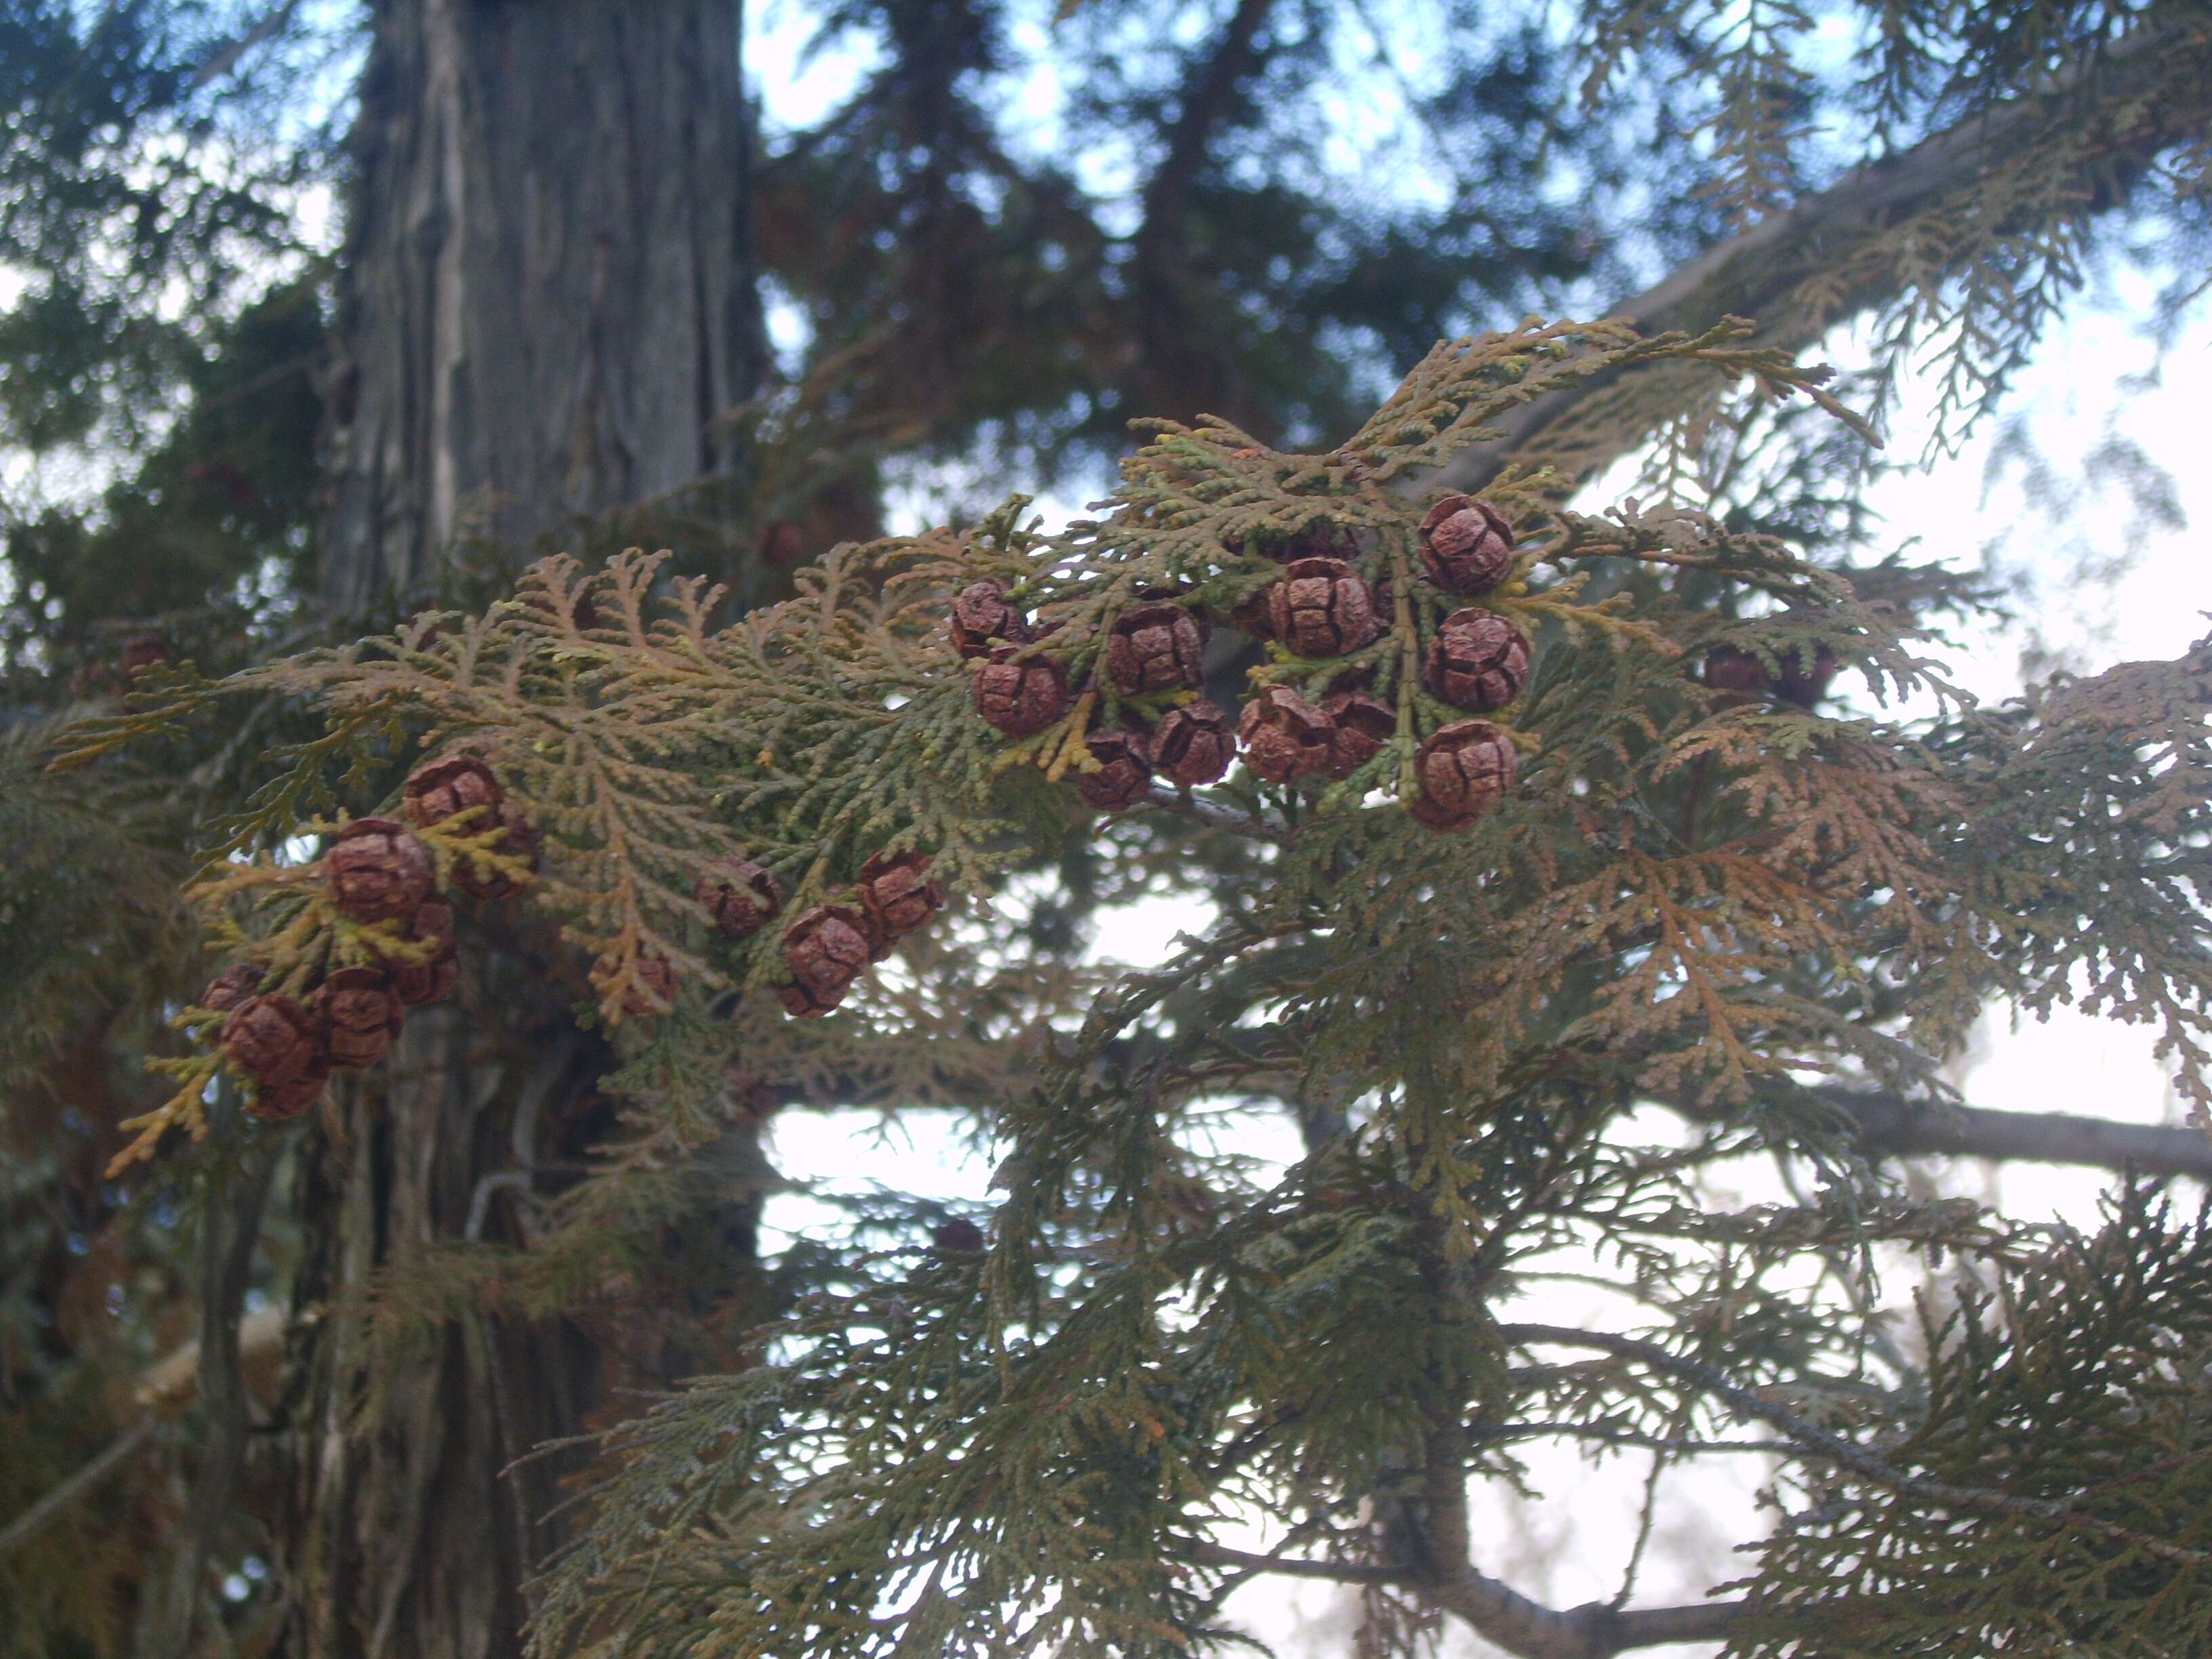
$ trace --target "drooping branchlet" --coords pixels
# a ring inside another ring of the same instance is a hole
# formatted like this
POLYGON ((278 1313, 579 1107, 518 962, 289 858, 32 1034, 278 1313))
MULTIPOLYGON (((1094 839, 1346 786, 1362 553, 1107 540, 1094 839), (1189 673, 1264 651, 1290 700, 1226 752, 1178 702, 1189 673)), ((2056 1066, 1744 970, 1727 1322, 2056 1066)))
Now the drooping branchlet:
POLYGON ((441 900, 431 899, 420 905, 411 919, 406 936, 410 944, 428 949, 419 960, 410 960, 393 953, 383 963, 404 1006, 414 1006, 439 1002, 450 995, 459 978, 458 946, 452 907, 441 900))
MULTIPOLYGON (((512 872, 464 854, 454 860, 452 876, 453 887, 481 902, 497 902, 520 891, 526 881, 512 872)), ((527 872, 535 872, 541 860, 542 837, 535 823, 510 802, 498 808, 496 826, 501 833, 490 849, 505 860, 519 862, 527 872)), ((479 832, 492 826, 472 825, 472 832, 479 832)))
POLYGON ((594 989, 605 999, 619 982, 622 988, 617 1006, 624 1018, 641 1019, 658 1017, 673 1005, 677 976, 673 964, 659 951, 647 947, 635 951, 632 970, 625 975, 621 958, 612 951, 604 953, 594 961, 590 977, 594 989))

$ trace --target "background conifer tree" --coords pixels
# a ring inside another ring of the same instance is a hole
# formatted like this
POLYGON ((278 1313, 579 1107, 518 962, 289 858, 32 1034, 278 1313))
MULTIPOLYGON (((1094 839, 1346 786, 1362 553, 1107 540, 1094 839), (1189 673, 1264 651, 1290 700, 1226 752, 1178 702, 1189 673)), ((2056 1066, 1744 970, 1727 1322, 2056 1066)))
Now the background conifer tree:
POLYGON ((1809 13, 1591 7, 1573 39, 1486 14, 1240 4, 1178 15, 1092 0, 1054 26, 1068 143, 1038 146, 1006 106, 1033 19, 991 5, 826 9, 874 64, 817 123, 756 143, 731 4, 379 3, 355 29, 310 7, 6 7, 6 440, 41 463, 8 521, 8 1417, 1 1640, 26 1651, 519 1652, 840 1653, 1184 1650, 1224 1640, 1221 1598, 1271 1572, 1356 1586, 1377 1654, 1454 1620, 1516 1653, 1593 1655, 1701 1637, 1748 1652, 2182 1651, 2205 1620, 2202 1229, 2130 1186, 2096 1237, 2056 1237, 1894 1188, 1884 1154, 1929 1148, 2203 1174, 2203 1138, 1949 1108, 1933 1066, 1987 1004, 2077 996, 2151 1026, 2202 1109, 2205 650, 1981 710, 1946 693, 1938 631, 1988 595, 1948 569, 1875 554, 1861 431, 1906 352, 1937 351, 1947 433, 1984 412, 2101 257, 2200 284, 2208 25, 2194 6, 1837 12, 1865 48, 1848 76, 1826 70, 1809 13), (1544 1609, 1484 1573, 1468 1505, 1531 1439, 1609 1440, 1688 1462, 1749 1431, 1780 1462, 1784 1522, 1746 1584, 1695 1607, 1544 1609), (328 878, 416 882, 398 842, 317 844, 350 817, 393 815, 418 760, 475 753, 501 802, 413 811, 428 881, 461 894, 460 985, 289 1128, 284 1054, 225 1037, 202 984, 241 958, 330 1036, 336 973, 429 974, 435 949, 328 878), (855 1212, 850 1237, 757 1255, 766 1114, 851 1101, 965 1112, 1008 1153, 990 1215, 888 1200, 855 1212), (964 471, 972 502, 1099 475, 1134 416, 1159 416, 1097 517, 1056 532, 1014 501, 945 532, 883 540, 885 493, 964 471), (1160 968, 1115 975, 1079 948, 1098 907, 1162 888, 1205 896, 1219 921, 1160 968), (1115 757, 1129 730, 1164 775, 1167 724, 1199 690, 1245 714, 1246 770, 1195 794, 1115 757), (1990 1297, 1901 1343, 1875 1320, 1876 1270, 1903 1248, 1962 1258, 1990 1297), (1425 196, 1346 176, 1328 111, 1346 89, 1398 88, 1425 196), (1528 1317, 1560 1252, 1622 1262, 1634 1310, 1591 1330, 1528 1317), (1754 1149, 1818 1176, 1800 1203, 1732 1213, 1699 1201, 1698 1170, 1754 1149), (1455 491, 1480 494, 1516 560, 1471 577, 1422 520, 1455 491), (1224 1152, 1212 1128, 1228 1108, 1294 1116, 1306 1156, 1286 1173, 1224 1152), (1832 393, 1795 356, 1854 317, 1881 343, 1874 379, 1832 393), (1576 484, 1641 452, 1644 502, 1567 505, 1576 484), (1473 597, 1522 629, 1526 659, 1443 626, 1473 597), (1638 1103, 1671 1107, 1691 1138, 1658 1149, 1623 1130, 1638 1103), (848 989, 837 952, 896 935, 898 960, 848 989), (1859 717, 1832 700, 1838 674, 1922 712, 1859 717), (740 939, 730 905, 768 881, 782 914, 740 939), (301 209, 334 188, 344 236, 320 242, 301 209), (1525 311, 1625 314, 1626 325, 1511 325, 1525 311), (1418 95, 1401 56, 1415 41, 1443 55, 1418 95), (804 340, 770 362, 765 303, 804 340), (995 581, 996 623, 954 608, 995 581), (1251 1549, 1218 1524, 1273 1517, 1251 1549))

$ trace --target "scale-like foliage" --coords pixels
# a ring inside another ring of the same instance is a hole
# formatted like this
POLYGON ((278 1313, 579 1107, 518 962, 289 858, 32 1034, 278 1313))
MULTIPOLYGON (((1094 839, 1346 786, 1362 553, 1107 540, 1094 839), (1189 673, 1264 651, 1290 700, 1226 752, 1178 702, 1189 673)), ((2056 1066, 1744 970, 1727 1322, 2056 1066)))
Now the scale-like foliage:
MULTIPOLYGON (((1534 672, 1498 720, 1522 755, 1517 787, 1466 835, 1437 836, 1407 813, 1416 744, 1461 716, 1424 682, 1423 659, 1456 599, 1428 582, 1417 556, 1423 475, 1510 409, 1586 376, 1683 362, 1783 391, 1818 382, 1726 329, 1700 338, 1538 325, 1439 348, 1348 444, 1318 457, 1277 453, 1222 422, 1158 426, 1100 516, 1042 535, 1016 501, 978 526, 833 551, 787 603, 719 626, 714 592, 633 556, 592 576, 555 560, 484 616, 423 616, 397 634, 161 693, 76 739, 79 758, 239 697, 308 699, 326 728, 290 753, 195 889, 218 938, 298 995, 339 966, 405 955, 395 929, 343 915, 302 844, 427 753, 476 752, 545 840, 535 876, 474 812, 419 827, 439 878, 511 877, 595 964, 589 1000, 625 1033, 629 1134, 524 1257, 468 1245, 398 1262, 381 1286, 388 1331, 475 1310, 573 1310, 641 1269, 666 1215, 696 1203, 682 1160, 718 1135, 714 1080, 729 1060, 836 1098, 878 1080, 975 1106, 1006 1155, 985 1247, 896 1204, 856 1218, 851 1249, 795 1253, 735 1376, 708 1378, 611 1434, 592 1524, 548 1582, 541 1640, 646 1655, 1162 1654, 1227 1642, 1221 1598, 1265 1563, 1219 1546, 1224 1523, 1268 1516, 1272 1548, 1402 1601, 1407 1632, 1462 1591, 1468 1479, 1521 1480, 1518 1444, 1560 1437, 1687 1459, 1731 1451, 1722 1425, 1749 1417, 1793 1468, 1840 1468, 1945 1538, 2008 1500, 1986 1465, 1917 1468, 1880 1438, 1915 1398, 1960 1398, 1944 1346, 1926 1376, 1863 1318, 1876 1254, 1893 1245, 2011 1262, 2039 1247, 1966 1206, 1902 1203, 1882 1189, 1809 1079, 1844 1073, 1925 1096, 1934 1062, 1997 993, 2039 1006, 2075 995, 2159 1028, 2182 1087, 2202 1103, 2212 983, 2203 905, 2212 645, 1990 711, 1955 696, 1924 656, 1920 607, 1867 597, 1772 538, 1669 507, 1570 512, 1546 476, 1504 476, 1490 493, 1519 533, 1510 578, 1483 599, 1535 642, 1534 672), (693 886, 714 859, 741 848, 779 883, 788 915, 842 894, 873 854, 916 848, 959 898, 1006 902, 1014 871, 1066 844, 1095 733, 1194 695, 1120 690, 1103 659, 1116 619, 1140 602, 1233 617, 1282 574, 1269 550, 1325 535, 1384 600, 1374 637, 1324 659, 1270 645, 1247 679, 1313 696, 1352 683, 1394 710, 1395 731, 1341 777, 1274 787, 1241 774, 1206 795, 1160 789, 1107 843, 1131 868, 1187 879, 1203 836, 1219 920, 1158 968, 1110 978, 1037 972, 1018 947, 957 915, 828 1021, 787 1022, 764 994, 789 973, 775 932, 712 937, 693 886), (1060 719, 1012 740, 980 720, 945 619, 952 594, 982 579, 1036 622, 1017 658, 1055 663, 1072 690, 1060 719), (1641 1336, 1499 1322, 1592 1247, 1613 1256, 1641 1336), (1812 1162, 1823 1186, 1798 1206, 1736 1215, 1700 1203, 1698 1170, 1762 1147, 1812 1162), (1236 1152, 1238 1103, 1291 1103, 1309 1152, 1285 1170, 1236 1152), (1915 722, 1819 713, 1836 668, 1933 708, 1915 722), (1622 1115, 1657 1099, 1705 1126, 1686 1146, 1639 1143, 1622 1115), (1854 1317, 1802 1287, 1808 1263, 1832 1276, 1854 1317), (672 1010, 650 973, 675 965, 672 1010)), ((2088 1280, 2046 1314, 2051 1336, 2136 1316, 2088 1280)), ((144 1127, 201 1130, 211 1054, 144 1127)), ((1888 568, 1869 591, 1941 599, 1939 576, 1888 568)))
POLYGON ((1748 1656, 1849 1659, 1984 1650, 2042 1658, 2091 1653, 2136 1659, 2170 1659, 2202 1651, 2212 1612, 2212 1414, 2204 1383, 2212 1357, 2212 1231, 2204 1216, 2179 1228, 2146 1194, 2132 1192, 2094 1237, 2066 1232, 2048 1250, 2006 1265, 1993 1293, 1976 1293, 1947 1320, 1922 1310, 1929 1361, 1916 1408, 1882 1452, 1898 1477, 1883 1489, 1840 1475, 1809 1475, 1803 1505, 1764 1548, 1754 1613, 1729 1650, 1748 1656))

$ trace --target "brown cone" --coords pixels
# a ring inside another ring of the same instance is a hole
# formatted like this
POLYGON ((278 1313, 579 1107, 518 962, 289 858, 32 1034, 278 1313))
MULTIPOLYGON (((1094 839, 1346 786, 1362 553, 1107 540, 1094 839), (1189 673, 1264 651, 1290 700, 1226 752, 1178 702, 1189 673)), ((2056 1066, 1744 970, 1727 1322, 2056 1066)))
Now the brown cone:
POLYGON ((228 1062, 240 1074, 262 1085, 283 1085, 301 1076, 325 1052, 321 1021, 292 999, 279 993, 251 997, 234 1007, 221 1030, 220 1042, 228 1062))
POLYGON ((1106 644, 1106 666, 1117 690, 1126 696, 1139 696, 1180 689, 1194 689, 1202 684, 1205 629, 1200 620, 1178 605, 1155 602, 1135 606, 1117 617, 1106 644))
POLYGON ((1498 726, 1485 720, 1465 720, 1442 726, 1421 744, 1414 761, 1420 796, 1405 803, 1407 811, 1426 827, 1449 834, 1470 826, 1513 789, 1517 775, 1518 753, 1510 738, 1498 726))
POLYGON ((1783 656, 1777 691, 1783 699, 1803 708, 1810 709, 1824 697, 1840 667, 1832 650, 1824 644, 1816 647, 1808 667, 1801 652, 1792 651, 1783 656))
POLYGON ((1335 726, 1327 775, 1336 779, 1346 777, 1379 753, 1396 732, 1396 713, 1387 704, 1363 692, 1352 691, 1334 694, 1323 699, 1321 708, 1335 726))
POLYGON ((1238 727, 1247 767, 1266 781, 1281 784, 1325 773, 1329 767, 1335 728, 1329 718, 1288 688, 1269 687, 1245 705, 1238 727))
POLYGON ((726 1071, 727 1094, 733 1117, 742 1123, 757 1126, 775 1114, 781 1103, 775 1085, 769 1078, 733 1063, 726 1071))
POLYGON ((380 968, 358 966, 339 969, 330 975, 318 993, 317 1009, 325 1024, 327 1052, 333 1066, 362 1070, 381 1060, 404 1024, 403 1004, 390 975, 380 968))
POLYGON ((1269 619, 1274 638, 1304 658, 1325 658, 1344 654, 1371 641, 1377 630, 1372 592, 1349 564, 1340 559, 1312 557, 1292 561, 1270 593, 1269 619))
POLYGON ((1503 708, 1518 697, 1528 682, 1531 653, 1526 635, 1505 617, 1477 607, 1458 611, 1445 618, 1431 644, 1425 663, 1425 677, 1430 690, 1442 700, 1473 713, 1486 713, 1503 708))
POLYGON ((324 1094, 332 1066, 329 1055, 319 1054, 302 1073, 283 1084, 257 1085, 252 1099, 242 1109, 246 1115, 265 1121, 282 1121, 296 1118, 313 1106, 324 1094))
POLYGON ((214 1012, 228 1012, 252 994, 263 977, 262 970, 254 963, 240 962, 226 968, 204 990, 199 1006, 214 1012))
POLYGON ((981 1230, 970 1219, 956 1217, 940 1224, 933 1229, 931 1236, 933 1247, 939 1252, 948 1254, 972 1254, 984 1249, 987 1240, 981 1230))
POLYGON ((489 768, 475 754, 461 753, 421 763, 410 773, 404 786, 404 805, 408 816, 416 825, 427 826, 442 822, 471 808, 485 808, 467 826, 471 833, 480 833, 495 821, 502 798, 501 788, 489 768))
POLYGON ((1504 580, 1514 564, 1514 534, 1510 525, 1492 504, 1455 494, 1439 499, 1425 515, 1419 528, 1419 552, 1432 580, 1449 592, 1471 597, 1490 591, 1504 580))
POLYGON ((975 659, 989 655, 994 640, 1007 643, 1025 642, 1030 632, 1020 613, 1008 602, 1003 585, 986 579, 970 585, 956 596, 951 609, 949 629, 954 649, 963 658, 975 659))
POLYGON ((1060 663, 1044 656, 1014 661, 1012 647, 994 649, 989 661, 975 672, 971 693, 976 712, 988 724, 1013 738, 1029 737, 1051 726, 1066 714, 1070 702, 1066 671, 1060 663))
POLYGON ((781 954, 795 983, 778 989, 787 1011, 801 1018, 818 1017, 832 1010, 876 957, 879 937, 866 914, 845 906, 818 905, 805 912, 785 931, 781 954))
POLYGON ((407 918, 430 895, 434 868, 428 850, 412 834, 393 820, 362 817, 340 829, 325 860, 327 883, 336 908, 355 921, 369 923, 407 918))
POLYGON ((859 896, 877 933, 888 943, 924 927, 945 901, 944 884, 930 877, 931 860, 927 854, 910 849, 895 853, 878 853, 860 867, 858 881, 859 896))
POLYGON ((1273 587, 1272 584, 1251 593, 1230 612, 1230 622, 1233 626, 1255 640, 1270 640, 1274 637, 1272 613, 1273 587))
MULTIPOLYGON (((1284 565, 1312 556, 1349 561, 1357 555, 1357 544, 1347 532, 1334 526, 1323 524, 1306 528, 1289 537, 1261 540, 1258 545, 1261 556, 1284 565)), ((1244 550, 1241 539, 1231 550, 1240 554, 1244 550)))
POLYGON ((1097 772, 1072 771, 1068 774, 1085 803, 1098 811, 1111 813, 1129 811, 1150 799, 1151 762, 1147 746, 1141 736, 1125 731, 1108 729, 1090 732, 1085 739, 1091 754, 1102 764, 1097 772))
POLYGON ((1194 787, 1217 781, 1234 762, 1237 751, 1235 731, 1229 716, 1213 702, 1200 700, 1170 710, 1163 717, 1152 737, 1152 763, 1159 774, 1180 787, 1194 787))
POLYGON ((781 912, 781 890, 770 871, 739 854, 729 854, 716 860, 696 884, 693 897, 707 911, 712 930, 726 938, 742 939, 751 935, 781 912))
POLYGON ((1704 683, 1711 689, 1736 696, 1759 696, 1769 694, 1773 685, 1765 669, 1756 655, 1729 645, 1715 646, 1705 659, 1703 673, 1704 683))
POLYGON ((1734 699, 1771 696, 1809 710, 1824 697, 1840 665, 1832 650, 1824 644, 1814 647, 1809 667, 1800 650, 1786 649, 1779 657, 1778 672, 1771 674, 1755 654, 1729 645, 1715 646, 1705 659, 1703 674, 1705 685, 1734 699))

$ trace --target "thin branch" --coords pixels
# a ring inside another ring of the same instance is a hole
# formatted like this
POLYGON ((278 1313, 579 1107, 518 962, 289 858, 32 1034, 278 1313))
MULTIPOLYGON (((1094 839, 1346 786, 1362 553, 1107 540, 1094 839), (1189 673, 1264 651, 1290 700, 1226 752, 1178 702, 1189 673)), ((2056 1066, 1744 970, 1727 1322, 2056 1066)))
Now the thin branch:
POLYGON ((1232 1568, 1245 1573, 1263 1573, 1362 1585, 1384 1585, 1407 1583, 1407 1573, 1370 1564, 1333 1562, 1246 1552, 1201 1540, 1185 1550, 1191 1559, 1205 1565, 1232 1568))
MULTIPOLYGON (((118 1436, 105 1448, 0 1529, 0 1559, 27 1542, 58 1518, 76 1501, 125 1466, 165 1420, 188 1405, 196 1394, 200 1366, 201 1343, 196 1338, 179 1346, 143 1373, 134 1400, 146 1415, 118 1436)), ((240 1322, 238 1339, 241 1365, 250 1369, 268 1361, 283 1348, 288 1326, 286 1310, 271 1306, 254 1311, 240 1322)))
POLYGON ((1594 1602, 1567 1610, 1550 1608, 1468 1567, 1433 1580, 1408 1571, 1363 1564, 1319 1561, 1242 1551, 1203 1542, 1189 1551, 1194 1560, 1254 1574, 1272 1574, 1366 1586, 1398 1585, 1429 1595, 1484 1638, 1521 1659, 1604 1659, 1639 1648, 1722 1638, 1740 1611, 1742 1602, 1723 1601, 1663 1608, 1620 1610, 1594 1602))
POLYGON ((123 1466, 147 1443, 159 1425, 159 1419, 148 1416, 113 1439, 101 1452, 72 1473, 0 1530, 0 1559, 27 1542, 62 1514, 70 1505, 123 1466))
POLYGON ((1260 63, 1258 37, 1273 0, 1239 0, 1213 49, 1194 68, 1179 100, 1175 118, 1165 131, 1165 149, 1144 191, 1142 221, 1136 240, 1139 263, 1144 263, 1179 246, 1179 218, 1192 181, 1202 167, 1218 125, 1232 113, 1238 91, 1260 63))
MULTIPOLYGON (((2003 1111, 1936 1101, 1912 1101, 1894 1091, 1826 1084, 1809 1091, 1850 1121, 1863 1150, 1880 1157, 1940 1156, 2081 1166, 2157 1177, 2179 1176, 2212 1180, 2212 1138, 2193 1127, 2125 1124, 2077 1114, 2003 1111)), ((1711 1122, 1712 1113, 1688 1097, 1662 1099, 1666 1108, 1692 1121, 1711 1122)))
POLYGON ((1156 782, 1152 788, 1151 801, 1152 806, 1190 818, 1205 826, 1247 838, 1280 844, 1289 840, 1288 828, 1276 820, 1261 816, 1246 814, 1195 797, 1166 784, 1156 782))
POLYGON ((1818 1088, 1814 1092, 1852 1118, 1865 1147, 1887 1156, 1935 1155, 2076 1165, 2160 1176, 2180 1176, 2212 1180, 2212 1137, 2191 1127, 2130 1125, 2074 1114, 2008 1112, 1958 1105, 1911 1103, 1895 1094, 1835 1086, 1818 1088))
POLYGON ((1989 1488, 1962 1486, 1913 1475, 1864 1446, 1812 1424, 1738 1384, 1717 1367, 1674 1353, 1657 1344, 1611 1334, 1539 1324, 1501 1324, 1497 1334, 1514 1346, 1547 1345, 1588 1349, 1623 1358, 1690 1382, 1743 1417, 1766 1423, 1789 1435, 1802 1451, 1814 1453, 1881 1486, 1949 1508, 1985 1514, 2005 1514, 2052 1522, 2073 1522, 2182 1565, 2203 1565, 2212 1555, 2084 1514, 2075 1502, 2025 1498, 1989 1488))
MULTIPOLYGON (((1650 333, 1707 327, 1730 313, 1755 319, 1760 343, 1802 350, 1839 321, 1887 303, 1912 287, 1915 250, 1905 247, 1853 290, 1808 302, 1800 294, 1818 269, 1836 269, 1900 221, 1978 186, 1990 168, 2022 154, 2059 103, 2089 86, 2110 106, 2129 105, 2166 82, 2178 95, 2155 100, 2084 167, 2080 193, 2085 215, 2117 206, 2125 198, 2094 174, 2111 168, 2147 166, 2161 152, 2202 132, 2212 117, 2212 77, 2197 76, 2173 88, 2176 54, 2202 48, 2201 37, 2178 25, 2145 29, 2094 62, 2053 78, 2048 88, 1972 118, 1899 154, 1857 168, 1828 188, 1708 249, 1641 294, 1625 299, 1613 311, 1650 333)), ((1509 463, 1526 459, 1539 436, 1613 381, 1602 374, 1545 395, 1492 422, 1498 440, 1468 447, 1432 474, 1407 477, 1405 487, 1420 493, 1480 490, 1509 463)), ((1649 427, 1624 421, 1618 430, 1577 448, 1573 471, 1585 477, 1635 447, 1649 427)))
POLYGON ((192 75, 189 90, 197 92, 227 74, 249 52, 287 27, 299 8, 300 0, 283 0, 246 31, 219 50, 192 75))
POLYGON ((1746 1605, 1741 1601, 1713 1601, 1660 1608, 1617 1609, 1601 1603, 1588 1603, 1566 1610, 1551 1608, 1470 1568, 1419 1588, 1483 1638, 1520 1659, 1608 1659, 1635 1649, 1723 1638, 1746 1605))

